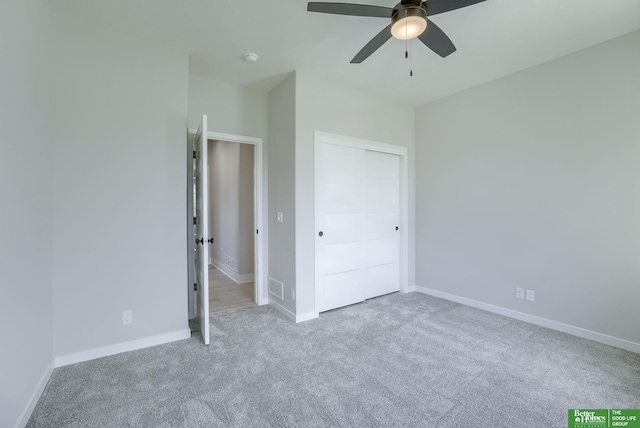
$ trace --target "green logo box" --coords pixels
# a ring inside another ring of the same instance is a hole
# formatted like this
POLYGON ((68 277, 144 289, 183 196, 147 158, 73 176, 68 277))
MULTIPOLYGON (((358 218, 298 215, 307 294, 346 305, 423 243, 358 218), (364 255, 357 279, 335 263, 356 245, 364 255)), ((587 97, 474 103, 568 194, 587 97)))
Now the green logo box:
POLYGON ((640 409, 569 409, 568 414, 568 428, 609 428, 613 427, 640 428, 640 409))

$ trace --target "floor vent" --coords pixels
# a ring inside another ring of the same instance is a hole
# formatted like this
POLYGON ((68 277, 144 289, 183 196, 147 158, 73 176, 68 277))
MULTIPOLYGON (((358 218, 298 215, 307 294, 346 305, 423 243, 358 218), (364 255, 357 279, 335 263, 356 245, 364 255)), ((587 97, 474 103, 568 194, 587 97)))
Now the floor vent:
POLYGON ((268 278, 268 283, 269 293, 278 298, 281 300, 284 300, 283 289, 283 283, 280 282, 272 278, 268 278))

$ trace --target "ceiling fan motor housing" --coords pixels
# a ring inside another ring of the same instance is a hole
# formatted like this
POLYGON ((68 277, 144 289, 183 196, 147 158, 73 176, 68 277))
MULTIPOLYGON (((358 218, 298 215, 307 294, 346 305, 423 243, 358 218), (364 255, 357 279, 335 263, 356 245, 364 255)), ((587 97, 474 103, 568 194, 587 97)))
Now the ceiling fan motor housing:
POLYGON ((406 16, 420 16, 426 19, 426 2, 423 3, 421 0, 403 0, 393 8, 392 17, 392 23, 396 22, 400 19, 406 16))
MULTIPOLYGON (((398 19, 404 16, 404 11, 409 10, 415 10, 417 16, 418 10, 422 10, 425 18, 426 16, 427 3, 420 0, 403 0, 395 6, 392 13, 392 18, 398 16, 399 12, 402 12, 398 19)), ((411 15, 411 12, 408 14, 411 15)))
POLYGON ((397 10, 394 9, 394 12, 392 16, 392 23, 395 23, 399 20, 408 16, 410 17, 412 16, 421 17, 426 20, 426 11, 423 7, 419 6, 409 6, 407 7, 403 7, 397 10))

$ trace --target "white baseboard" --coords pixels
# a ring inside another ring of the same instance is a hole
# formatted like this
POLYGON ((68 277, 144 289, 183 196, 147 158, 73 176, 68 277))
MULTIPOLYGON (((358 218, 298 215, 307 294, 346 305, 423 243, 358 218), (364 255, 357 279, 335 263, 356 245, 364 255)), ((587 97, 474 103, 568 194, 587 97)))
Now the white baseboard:
POLYGON ((296 315, 292 312, 290 311, 281 304, 277 302, 273 299, 269 299, 269 305, 270 305, 276 310, 284 316, 291 321, 295 323, 296 321, 296 315))
POLYGON ((319 317, 319 312, 309 312, 304 314, 296 315, 274 299, 269 299, 269 305, 270 305, 288 319, 293 322, 298 323, 314 319, 319 317))
POLYGON ((317 312, 309 312, 304 314, 296 315, 296 319, 295 322, 297 323, 307 321, 313 319, 319 318, 319 313, 317 312))
POLYGON ((547 328, 616 347, 628 350, 636 353, 640 353, 640 344, 626 340, 574 326, 505 308, 479 301, 420 286, 416 286, 414 291, 477 308, 547 328))
POLYGON ((25 427, 28 422, 30 417, 42 394, 53 372, 54 366, 52 361, 45 370, 41 378, 16 423, 14 428, 21 428, 25 427))
POLYGON ((237 274, 237 278, 231 278, 239 284, 245 284, 251 282, 255 282, 255 274, 251 273, 252 274, 237 274))
POLYGON ((255 281, 255 274, 240 274, 234 271, 228 266, 224 264, 218 260, 211 258, 210 261, 212 265, 213 265, 224 274, 238 284, 243 284, 255 281))
POLYGON ((410 285, 412 286, 408 286, 403 289, 401 287, 400 292, 404 294, 416 291, 416 286, 414 285, 410 285))
POLYGON ((54 358, 54 367, 60 367, 72 364, 91 360, 120 353, 149 347, 180 340, 186 339, 192 336, 189 328, 174 332, 155 336, 148 337, 141 339, 92 349, 76 353, 66 355, 54 358))

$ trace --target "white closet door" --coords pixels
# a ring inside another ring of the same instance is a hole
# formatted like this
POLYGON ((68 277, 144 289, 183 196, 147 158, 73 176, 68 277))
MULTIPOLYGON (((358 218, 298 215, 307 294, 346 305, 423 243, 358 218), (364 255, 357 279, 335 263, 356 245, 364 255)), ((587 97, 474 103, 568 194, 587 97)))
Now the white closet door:
POLYGON ((399 157, 352 147, 323 143, 316 145, 315 197, 316 207, 316 308, 319 312, 359 302, 372 297, 399 290, 399 244, 398 233, 395 229, 399 220, 399 157))
POLYGON ((400 160, 399 156, 380 152, 366 151, 365 156, 366 171, 365 180, 366 185, 365 202, 366 225, 365 250, 365 272, 366 294, 365 299, 393 292, 399 291, 399 218, 399 205, 400 201, 399 188, 400 160))
POLYGON ((363 249, 361 244, 365 231, 362 209, 364 202, 364 181, 365 173, 364 150, 343 146, 328 144, 319 144, 316 151, 317 160, 316 184, 316 287, 320 287, 318 310, 323 311, 351 304, 361 300, 364 285, 361 271, 364 258, 363 249))

